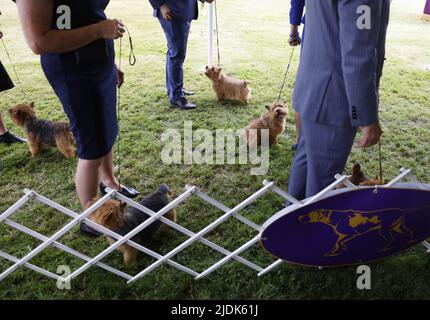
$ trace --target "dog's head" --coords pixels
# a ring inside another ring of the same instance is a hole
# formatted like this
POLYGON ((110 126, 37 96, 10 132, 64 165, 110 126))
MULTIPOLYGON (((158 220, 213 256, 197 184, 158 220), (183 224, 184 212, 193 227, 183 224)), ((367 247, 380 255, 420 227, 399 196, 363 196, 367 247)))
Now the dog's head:
MULTIPOLYGON (((370 186, 383 185, 384 183, 383 181, 378 179, 378 176, 374 179, 369 179, 363 172, 361 168, 361 165, 357 163, 358 164, 354 164, 352 171, 352 175, 348 176, 348 180, 352 183, 357 186, 370 186)), ((341 189, 347 187, 343 184, 339 184, 336 189, 341 189)))
MULTIPOLYGON (((109 200, 93 213, 90 215, 89 219, 109 229, 114 230, 122 227, 124 223, 123 219, 125 212, 126 207, 126 203, 121 203, 115 200, 109 200)), ((88 202, 86 206, 87 209, 96 203, 101 198, 95 198, 88 202)))
POLYGON ((280 102, 276 102, 266 106, 267 111, 268 110, 271 117, 273 119, 282 121, 283 120, 287 117, 288 113, 288 106, 285 104, 280 102))
POLYGON ((34 107, 34 103, 32 103, 28 105, 26 104, 21 104, 17 105, 9 110, 8 113, 15 125, 22 127, 28 119, 30 119, 36 116, 35 110, 34 107))
POLYGON ((222 74, 222 67, 217 67, 213 65, 209 66, 208 64, 206 67, 205 65, 204 73, 206 76, 212 80, 216 80, 219 79, 222 74))

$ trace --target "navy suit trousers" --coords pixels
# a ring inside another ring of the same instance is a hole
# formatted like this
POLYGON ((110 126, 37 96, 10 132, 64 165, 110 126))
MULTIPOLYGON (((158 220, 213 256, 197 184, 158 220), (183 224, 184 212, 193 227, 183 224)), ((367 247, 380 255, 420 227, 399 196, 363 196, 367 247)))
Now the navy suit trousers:
POLYGON ((166 58, 166 85, 168 93, 169 93, 170 101, 176 101, 184 97, 183 88, 183 66, 186 56, 188 40, 191 25, 191 21, 176 19, 169 21, 159 17, 159 21, 164 31, 168 44, 168 48, 166 58))
POLYGON ((317 123, 302 119, 299 142, 292 169, 289 181, 289 188, 288 192, 293 196, 300 200, 310 197, 318 193, 335 181, 334 175, 338 174, 342 174, 352 148, 357 131, 357 128, 349 127, 340 127, 317 123))

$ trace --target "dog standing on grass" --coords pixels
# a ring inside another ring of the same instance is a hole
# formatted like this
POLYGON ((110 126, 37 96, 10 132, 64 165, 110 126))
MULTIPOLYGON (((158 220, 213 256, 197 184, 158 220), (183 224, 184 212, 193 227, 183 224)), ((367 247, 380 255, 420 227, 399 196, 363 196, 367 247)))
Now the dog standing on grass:
POLYGON ((275 102, 270 105, 266 106, 268 112, 263 116, 252 121, 250 125, 242 131, 240 135, 241 139, 247 143, 251 147, 255 148, 261 145, 261 130, 265 129, 269 131, 269 140, 270 146, 277 144, 277 137, 285 131, 286 123, 286 118, 288 114, 288 108, 286 104, 278 102, 275 102))
POLYGON ((29 104, 31 105, 21 104, 9 109, 9 114, 13 122, 18 126, 23 128, 28 142, 30 152, 33 158, 39 155, 43 148, 48 146, 57 147, 62 154, 67 158, 71 158, 75 157, 76 153, 75 149, 76 143, 73 137, 69 124, 64 122, 49 121, 39 119, 36 115, 34 103, 29 104))
POLYGON ((228 77, 223 73, 221 67, 211 66, 206 66, 204 72, 205 75, 212 81, 212 85, 218 99, 219 100, 228 100, 239 101, 243 104, 248 104, 251 99, 251 89, 249 86, 250 82, 245 80, 239 80, 228 77))
MULTIPOLYGON (((147 214, 134 208, 126 209, 127 204, 114 200, 109 200, 91 215, 89 219, 123 236, 136 228, 149 218, 147 214)), ((163 208, 169 203, 168 193, 170 192, 168 187, 163 184, 158 190, 150 194, 141 200, 140 204, 156 213, 163 208)), ((161 221, 157 220, 144 229, 133 238, 131 240, 137 243, 142 243, 152 238, 161 225, 161 221)), ((124 264, 128 266, 135 262, 138 254, 138 250, 125 244, 117 248, 123 255, 124 264)), ((176 210, 174 208, 164 215, 169 220, 176 222, 176 210)), ((87 209, 95 203, 101 198, 95 198, 87 204, 87 209)), ((107 241, 111 245, 117 241, 112 238, 107 236, 107 241)))

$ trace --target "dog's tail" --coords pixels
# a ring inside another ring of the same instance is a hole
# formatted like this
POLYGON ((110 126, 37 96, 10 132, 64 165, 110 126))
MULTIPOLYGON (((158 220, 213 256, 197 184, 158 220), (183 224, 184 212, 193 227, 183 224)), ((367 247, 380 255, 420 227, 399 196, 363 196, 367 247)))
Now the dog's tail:
POLYGON ((159 191, 167 195, 168 194, 170 193, 170 189, 169 188, 166 184, 162 184, 161 186, 160 184, 159 191))

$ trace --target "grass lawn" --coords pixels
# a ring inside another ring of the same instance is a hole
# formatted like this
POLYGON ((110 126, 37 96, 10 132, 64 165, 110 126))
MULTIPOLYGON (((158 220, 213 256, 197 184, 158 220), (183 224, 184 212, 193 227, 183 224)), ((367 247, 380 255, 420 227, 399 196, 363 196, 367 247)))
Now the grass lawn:
MULTIPOLYGON (((222 63, 229 74, 251 80, 254 98, 248 107, 216 102, 208 80, 197 73, 206 61, 206 11, 202 12, 200 20, 193 23, 186 66, 186 87, 199 93, 194 99, 201 108, 192 112, 170 111, 164 85, 165 39, 158 21, 151 16, 151 9, 147 1, 131 0, 112 0, 108 12, 111 17, 122 19, 132 31, 138 62, 134 68, 125 65, 126 83, 124 88, 121 128, 123 144, 123 183, 137 188, 143 193, 151 192, 162 183, 168 184, 176 196, 182 193, 186 184, 195 185, 227 206, 234 206, 262 187, 263 179, 273 179, 286 190, 293 154, 292 145, 295 138, 292 111, 288 121, 288 132, 270 152, 270 172, 265 176, 250 176, 251 165, 165 165, 160 161, 161 135, 167 128, 182 128, 185 121, 193 121, 193 129, 240 129, 263 112, 265 104, 274 100, 277 96, 290 51, 287 45, 289 7, 284 0, 248 0, 245 6, 234 1, 218 1, 222 63)), ((420 246, 400 256, 391 258, 372 266, 373 290, 361 291, 356 288, 357 273, 354 267, 331 270, 319 270, 285 264, 263 278, 257 278, 256 273, 236 262, 229 263, 205 279, 199 281, 168 266, 164 266, 129 287, 122 278, 93 267, 72 282, 72 290, 59 291, 55 282, 23 267, 0 283, 0 299, 325 299, 430 298, 430 258, 420 246)), ((388 37, 387 58, 381 91, 381 118, 384 131, 383 146, 385 178, 395 177, 402 166, 410 168, 421 181, 429 182, 430 116, 430 24, 420 21, 424 0, 395 0, 393 4, 388 37)), ((33 160, 26 146, 0 146, 0 212, 4 211, 21 197, 23 188, 30 188, 79 213, 80 209, 73 183, 76 160, 64 160, 57 150, 50 150, 33 160)), ((53 120, 66 120, 60 104, 42 73, 38 57, 33 55, 25 44, 17 18, 16 7, 9 1, 2 1, 0 27, 29 97, 35 101, 39 116, 53 120)), ((62 214, 32 203, 15 214, 14 220, 47 236, 51 235, 68 221, 62 214)), ((178 209, 179 224, 198 232, 222 214, 193 197, 178 209)), ((209 234, 207 238, 232 251, 253 237, 256 233, 232 219, 209 234)), ((0 225, 0 249, 21 258, 40 243, 4 225, 0 225)), ((214 263, 222 256, 197 243, 174 258, 178 261, 200 272, 214 263)), ((261 224, 282 207, 282 200, 270 193, 240 213, 257 223, 261 224)), ((70 265, 73 271, 83 262, 55 249, 49 249, 30 261, 55 273, 58 265, 70 265)), ((60 240, 64 243, 92 257, 107 247, 105 240, 84 237, 75 229, 60 240)), ((365 151, 354 148, 349 163, 360 162, 372 176, 378 173, 377 148, 365 151)), ((186 238, 172 230, 148 246, 161 253, 166 253, 186 238)), ((154 261, 142 255, 137 264, 129 268, 122 267, 121 254, 115 252, 103 261, 133 275, 154 261)), ((23 101, 19 89, 1 94, 0 110, 5 117, 7 108, 23 101)), ((273 260, 258 246, 243 255, 264 267, 273 260)), ((296 50, 288 85, 283 99, 290 102, 294 79, 300 52, 296 50)), ((0 49, 0 59, 13 74, 4 51, 0 49)), ((0 258, 0 270, 4 270, 12 264, 0 258)), ((6 118, 6 122, 14 133, 23 133, 6 118)))

